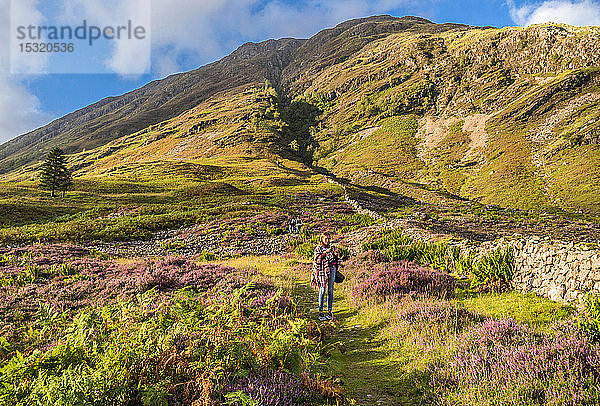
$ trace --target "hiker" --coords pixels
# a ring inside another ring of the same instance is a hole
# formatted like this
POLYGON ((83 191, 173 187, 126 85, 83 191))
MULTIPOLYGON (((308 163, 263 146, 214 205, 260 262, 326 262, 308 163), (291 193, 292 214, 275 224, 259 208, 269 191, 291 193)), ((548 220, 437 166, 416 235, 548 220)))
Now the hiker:
POLYGON ((297 234, 301 233, 301 230, 304 224, 301 218, 299 218, 295 220, 295 228, 297 234))
POLYGON ((339 254, 337 250, 331 243, 329 234, 325 233, 320 236, 319 243, 315 249, 313 260, 313 269, 311 279, 311 285, 318 290, 319 320, 332 320, 333 291, 336 272, 339 265, 339 254), (327 294, 327 300, 328 312, 325 317, 323 311, 325 296, 327 294))
POLYGON ((301 218, 292 218, 288 220, 288 233, 293 234, 297 234, 301 233, 301 230, 304 224, 301 218))
POLYGON ((288 221, 288 231, 290 234, 294 234, 297 233, 297 222, 296 218, 290 218, 288 221))

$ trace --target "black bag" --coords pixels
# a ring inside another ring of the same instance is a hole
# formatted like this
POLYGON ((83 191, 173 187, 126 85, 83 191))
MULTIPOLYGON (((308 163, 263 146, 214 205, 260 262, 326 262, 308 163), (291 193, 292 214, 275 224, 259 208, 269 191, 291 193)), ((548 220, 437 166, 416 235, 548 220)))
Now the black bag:
POLYGON ((345 276, 338 270, 336 270, 335 277, 335 283, 341 283, 345 280, 345 276))

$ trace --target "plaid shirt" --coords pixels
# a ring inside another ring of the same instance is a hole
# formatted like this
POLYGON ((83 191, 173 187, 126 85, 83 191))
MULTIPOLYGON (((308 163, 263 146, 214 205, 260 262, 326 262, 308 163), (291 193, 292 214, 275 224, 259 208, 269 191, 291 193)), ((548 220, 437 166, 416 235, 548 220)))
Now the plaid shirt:
POLYGON ((339 256, 334 246, 331 252, 326 252, 329 247, 325 247, 318 245, 315 249, 313 260, 313 268, 311 278, 311 286, 318 288, 327 286, 330 278, 330 266, 339 266, 339 256))

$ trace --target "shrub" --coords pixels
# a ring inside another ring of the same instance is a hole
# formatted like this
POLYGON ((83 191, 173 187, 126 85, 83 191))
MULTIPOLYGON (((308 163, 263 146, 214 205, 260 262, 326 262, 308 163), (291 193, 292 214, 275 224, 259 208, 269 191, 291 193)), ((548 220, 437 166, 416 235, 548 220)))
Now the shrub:
POLYGON ((383 232, 382 236, 375 241, 363 244, 363 251, 377 249, 392 260, 399 260, 412 261, 429 266, 436 269, 448 272, 453 271, 460 275, 467 275, 471 277, 472 283, 472 288, 482 291, 489 291, 500 292, 508 289, 514 273, 514 259, 512 249, 499 249, 477 258, 472 253, 461 255, 460 248, 443 242, 434 243, 418 242, 413 242, 411 238, 403 234, 399 228, 391 231, 387 230, 383 232))
POLYGON ((431 377, 428 399, 431 404, 453 405, 458 403, 472 405, 572 405, 597 404, 600 394, 600 354, 597 346, 592 346, 588 339, 578 334, 573 325, 558 325, 554 334, 541 336, 522 325, 510 320, 489 320, 464 333, 458 342, 458 348, 448 362, 439 362, 430 366, 428 371, 431 377))
POLYGON ((296 247, 294 251, 299 256, 306 259, 312 260, 314 255, 314 252, 316 247, 316 243, 309 241, 301 244, 296 247))
POLYGON ((514 273, 514 267, 513 263, 514 259, 512 249, 508 248, 503 250, 501 249, 494 251, 483 257, 472 265, 471 276, 472 274, 471 287, 481 291, 487 291, 500 292, 508 289, 514 273))
POLYGON ((381 337, 387 339, 389 347, 394 356, 405 359, 410 358, 412 366, 407 368, 407 373, 417 373, 416 366, 421 373, 432 360, 446 359, 451 352, 452 347, 457 335, 473 324, 480 323, 484 318, 467 310, 464 306, 453 302, 430 297, 419 297, 414 299, 407 296, 396 302, 387 302, 377 307, 384 307, 378 311, 386 314, 382 318, 384 326, 381 330, 381 337))
POLYGON ((394 314, 394 319, 407 321, 413 326, 423 327, 425 325, 429 326, 440 325, 457 330, 462 330, 465 326, 474 321, 481 321, 481 317, 473 314, 461 306, 449 301, 440 301, 436 299, 418 300, 411 300, 409 299, 402 302, 402 306, 398 306, 394 314))
POLYGON ((197 256, 197 260, 201 262, 215 261, 220 259, 222 257, 218 254, 210 251, 204 250, 197 256))
MULTIPOLYGON (((274 367, 300 371, 303 357, 318 357, 315 344, 294 329, 298 323, 289 299, 281 296, 273 296, 262 305, 254 306, 253 302, 267 294, 253 283, 234 290, 228 295, 205 297, 187 290, 165 295, 154 289, 129 300, 124 300, 102 307, 89 307, 80 312, 59 331, 54 331, 55 343, 46 350, 36 349, 27 353, 13 352, 0 366, 0 398, 4 404, 49 404, 58 405, 137 404, 160 405, 173 398, 175 404, 190 404, 201 401, 208 395, 212 400, 229 391, 223 387, 225 378, 253 371, 265 371, 251 377, 244 388, 262 404, 284 405, 305 404, 302 400, 310 398, 300 384, 299 377, 284 371, 268 372, 274 367), (217 372, 220 378, 210 379, 217 372)), ((186 283, 169 281, 170 286, 186 283)), ((45 329, 36 334, 49 334, 49 330, 45 329)))
POLYGON ((180 249, 184 249, 187 245, 185 241, 173 239, 171 240, 160 242, 160 244, 161 248, 167 251, 175 251, 180 249))
POLYGON ((392 245, 383 250, 383 253, 393 260, 399 260, 414 261, 419 263, 428 265, 435 269, 446 271, 452 271, 454 259, 458 257, 458 247, 451 247, 445 243, 434 243, 416 242, 405 246, 401 245, 392 245))
POLYGON ((401 229, 396 229, 392 230, 384 230, 381 236, 376 240, 372 242, 365 242, 362 247, 363 251, 374 250, 378 250, 382 251, 391 246, 397 246, 408 245, 412 243, 412 239, 402 233, 401 229))
POLYGON ((317 398, 314 393, 309 392, 304 386, 300 377, 281 371, 268 371, 252 371, 248 376, 240 377, 236 379, 226 387, 226 397, 231 405, 250 405, 273 406, 290 406, 312 404, 317 398))
POLYGON ((586 298, 585 307, 584 311, 579 317, 577 321, 579 328, 583 330, 591 339, 597 343, 600 343, 600 297, 591 293, 586 298))
POLYGON ((455 279, 447 274, 418 267, 415 264, 403 263, 401 264, 395 264, 389 268, 385 268, 374 273, 354 286, 353 291, 353 297, 358 300, 368 300, 370 299, 381 300, 388 298, 397 298, 409 294, 421 294, 434 296, 444 298, 454 296, 455 279))
POLYGON ((346 247, 342 246, 340 246, 339 245, 338 250, 340 257, 341 260, 345 260, 349 259, 351 255, 351 250, 346 247))

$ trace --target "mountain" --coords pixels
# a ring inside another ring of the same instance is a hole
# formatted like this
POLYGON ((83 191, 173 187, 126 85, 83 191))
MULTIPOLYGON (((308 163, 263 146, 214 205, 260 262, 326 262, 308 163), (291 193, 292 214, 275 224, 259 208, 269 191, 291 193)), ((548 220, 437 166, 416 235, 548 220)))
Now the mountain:
POLYGON ((39 161, 56 144, 68 151, 80 177, 125 172, 132 163, 239 156, 292 157, 358 184, 383 187, 414 199, 450 203, 466 199, 513 208, 599 213, 600 204, 600 28, 550 24, 504 29, 435 23, 416 17, 378 16, 347 21, 305 40, 285 39, 246 44, 218 62, 155 82, 119 97, 105 99, 0 146, 0 171, 6 177, 30 179, 39 161))
POLYGON ((47 125, 0 146, 0 174, 39 159, 53 146, 60 145, 69 153, 97 147, 113 140, 175 117, 214 96, 236 89, 258 85, 267 80, 274 84, 297 82, 291 77, 299 75, 304 66, 310 66, 313 72, 347 58, 367 43, 390 34, 424 25, 436 27, 426 20, 415 18, 393 18, 387 15, 345 22, 332 29, 323 31, 309 40, 284 39, 266 41, 258 44, 250 43, 244 44, 230 55, 219 61, 189 72, 173 75, 161 80, 154 81, 141 88, 118 97, 110 97, 58 119, 47 125))
POLYGON ((173 75, 161 80, 154 81, 141 88, 117 97, 110 97, 67 115, 41 128, 24 135, 0 146, 0 173, 42 158, 52 146, 59 145, 68 153, 94 148, 121 137, 176 116, 196 106, 213 95, 250 84, 264 82, 265 78, 276 80, 280 72, 289 62, 292 53, 304 41, 292 39, 282 39, 277 41, 272 40, 259 44, 246 44, 227 57, 219 61, 189 72, 173 75))

